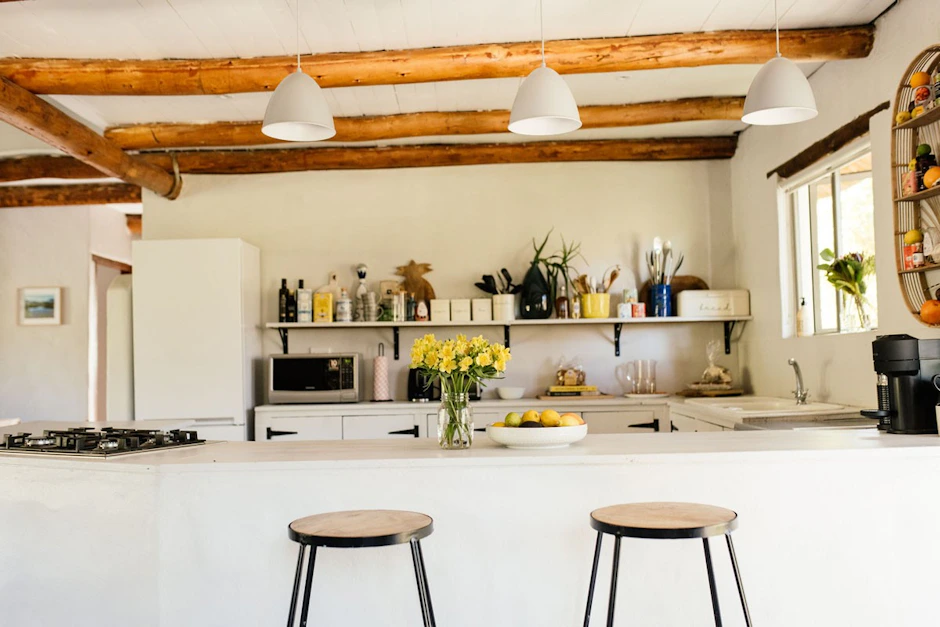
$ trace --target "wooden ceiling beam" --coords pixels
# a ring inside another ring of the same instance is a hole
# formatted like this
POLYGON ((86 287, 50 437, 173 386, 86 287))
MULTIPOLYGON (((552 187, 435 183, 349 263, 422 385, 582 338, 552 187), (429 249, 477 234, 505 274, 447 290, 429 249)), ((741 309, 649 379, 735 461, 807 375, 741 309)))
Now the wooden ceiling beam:
POLYGON ((131 235, 142 236, 142 214, 127 214, 126 221, 127 228, 131 235))
MULTIPOLYGON (((36 94, 105 95, 199 95, 272 91, 294 68, 294 56, 254 58, 132 60, 0 58, 0 75, 36 94)), ((387 85, 491 78, 524 77, 541 63, 539 41, 386 51, 318 54, 302 57, 303 68, 324 88, 375 85, 387 85)), ((548 65, 562 74, 613 72, 733 64, 762 64, 775 55, 775 39, 773 31, 720 31, 601 39, 546 41, 545 50, 548 65)), ((874 27, 865 25, 839 28, 781 31, 781 45, 787 57, 796 62, 818 62, 865 57, 872 51, 874 27)))
MULTIPOLYGON (((431 112, 378 116, 334 118, 337 134, 331 141, 347 142, 379 141, 399 138, 506 133, 510 114, 508 110, 495 111, 431 112)), ((104 135, 123 149, 138 150, 214 147, 249 146, 281 143, 261 134, 261 122, 218 122, 201 124, 177 123, 141 124, 108 128, 104 135)), ((740 120, 744 103, 744 97, 709 97, 619 105, 579 107, 584 129, 626 127, 693 121, 724 120, 740 120)))
POLYGON ((174 198, 179 194, 180 180, 169 172, 126 153, 113 143, 72 118, 62 111, 8 80, 0 77, 0 120, 17 128, 110 176, 153 191, 168 198, 174 198))
MULTIPOLYGON (((168 153, 164 152, 142 153, 138 157, 160 168, 171 167, 172 159, 176 158, 181 174, 249 174, 325 170, 349 170, 549 162, 602 161, 652 161, 722 159, 732 157, 736 148, 737 136, 707 137, 581 141, 547 141, 524 143, 471 144, 432 144, 384 147, 333 147, 238 150, 197 150, 168 153)), ((50 177, 57 178, 55 167, 62 167, 66 173, 73 167, 65 158, 48 156, 49 163, 37 165, 50 177)), ((0 177, 4 174, 5 163, 14 159, 0 159, 0 177)), ((28 157, 38 160, 44 157, 28 157)))
POLYGON ((70 156, 38 155, 25 156, 0 159, 0 183, 52 178, 59 179, 97 179, 106 176, 99 170, 70 156))
POLYGON ((135 204, 141 202, 141 188, 134 185, 119 183, 115 184, 42 185, 38 186, 0 186, 0 208, 11 208, 56 206, 114 204, 135 204))

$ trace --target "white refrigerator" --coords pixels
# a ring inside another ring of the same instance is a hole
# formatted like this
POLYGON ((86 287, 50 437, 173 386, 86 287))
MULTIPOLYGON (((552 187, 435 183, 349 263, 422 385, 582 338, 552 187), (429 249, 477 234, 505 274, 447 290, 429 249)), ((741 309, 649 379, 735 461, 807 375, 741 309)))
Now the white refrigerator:
POLYGON ((188 240, 146 240, 133 243, 133 342, 135 419, 139 421, 174 419, 191 420, 202 438, 217 440, 246 440, 252 432, 252 414, 256 401, 262 354, 260 250, 238 239, 192 239, 188 240))

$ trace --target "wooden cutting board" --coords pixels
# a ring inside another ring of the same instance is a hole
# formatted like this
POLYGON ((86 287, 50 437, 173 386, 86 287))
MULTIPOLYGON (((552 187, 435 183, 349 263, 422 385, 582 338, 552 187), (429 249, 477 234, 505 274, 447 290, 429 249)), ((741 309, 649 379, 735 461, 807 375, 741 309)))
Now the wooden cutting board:
POLYGON ((612 395, 602 394, 597 395, 575 396, 560 396, 538 395, 538 400, 548 401, 549 400, 553 401, 584 400, 606 400, 618 398, 612 395))

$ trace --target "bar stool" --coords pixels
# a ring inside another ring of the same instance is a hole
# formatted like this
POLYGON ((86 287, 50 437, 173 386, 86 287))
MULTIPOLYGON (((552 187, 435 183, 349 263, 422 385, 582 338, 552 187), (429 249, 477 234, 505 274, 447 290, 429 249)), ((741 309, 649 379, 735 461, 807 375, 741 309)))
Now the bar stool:
POLYGON ((310 516, 293 521, 289 526, 289 538, 300 544, 287 627, 293 627, 294 623, 305 550, 309 547, 309 558, 306 575, 300 622, 300 627, 306 626, 317 547, 346 548, 374 547, 410 543, 424 627, 436 627, 420 541, 433 532, 433 520, 427 515, 415 512, 391 510, 359 510, 327 513, 310 516))
POLYGON ((716 506, 688 503, 653 502, 615 505, 595 510, 591 514, 591 526, 598 531, 584 622, 584 627, 589 625, 603 535, 609 534, 614 536, 613 562, 608 610, 607 627, 613 627, 616 591, 620 556, 620 543, 622 537, 650 539, 679 539, 702 538, 703 542, 707 572, 716 627, 722 624, 709 543, 709 537, 721 535, 726 537, 729 554, 747 627, 752 627, 744 591, 730 533, 737 527, 737 512, 716 506))

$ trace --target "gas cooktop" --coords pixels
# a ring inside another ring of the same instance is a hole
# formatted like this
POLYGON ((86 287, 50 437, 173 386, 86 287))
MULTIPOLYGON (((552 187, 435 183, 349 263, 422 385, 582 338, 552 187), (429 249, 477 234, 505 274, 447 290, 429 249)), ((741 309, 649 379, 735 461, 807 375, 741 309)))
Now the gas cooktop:
POLYGON ((44 430, 40 436, 30 433, 4 434, 0 443, 0 453, 12 453, 93 457, 103 457, 148 452, 204 444, 205 440, 199 439, 196 431, 179 429, 167 431, 138 429, 120 429, 109 427, 98 429, 90 427, 56 430, 44 430))

